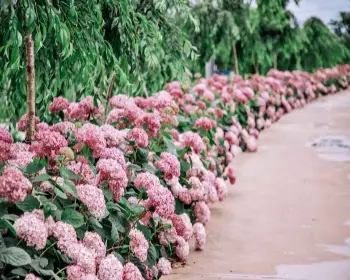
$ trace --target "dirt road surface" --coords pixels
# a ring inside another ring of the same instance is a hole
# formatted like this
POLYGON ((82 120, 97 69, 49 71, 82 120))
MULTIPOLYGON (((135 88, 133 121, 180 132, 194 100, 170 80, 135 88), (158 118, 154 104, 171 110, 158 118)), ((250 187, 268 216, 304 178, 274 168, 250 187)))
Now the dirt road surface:
POLYGON ((207 226, 207 244, 204 252, 192 252, 186 266, 174 269, 173 274, 163 278, 167 280, 194 279, 291 280, 350 280, 350 122, 350 90, 318 100, 302 109, 297 110, 285 116, 268 130, 263 132, 259 140, 259 152, 252 154, 246 153, 239 155, 235 161, 237 173, 237 183, 230 187, 229 197, 222 203, 216 204, 212 209, 212 217, 207 226))

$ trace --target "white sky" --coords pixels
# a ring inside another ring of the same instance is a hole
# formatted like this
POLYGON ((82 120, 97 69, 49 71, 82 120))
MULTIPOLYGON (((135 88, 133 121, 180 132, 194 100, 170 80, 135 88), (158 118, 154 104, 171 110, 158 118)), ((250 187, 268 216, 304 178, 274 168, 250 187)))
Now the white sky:
POLYGON ((288 8, 294 13, 298 20, 300 24, 303 24, 308 18, 312 16, 316 16, 323 20, 325 24, 328 24, 331 19, 336 19, 340 11, 350 11, 350 0, 301 0, 298 6, 293 3, 289 4, 288 8))

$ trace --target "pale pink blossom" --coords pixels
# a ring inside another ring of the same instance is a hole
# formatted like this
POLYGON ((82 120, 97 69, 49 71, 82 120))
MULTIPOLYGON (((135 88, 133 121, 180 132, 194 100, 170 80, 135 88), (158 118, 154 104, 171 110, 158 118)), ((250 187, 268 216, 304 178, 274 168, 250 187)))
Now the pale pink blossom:
POLYGON ((148 172, 142 172, 144 173, 139 173, 136 177, 134 181, 134 186, 137 188, 143 187, 148 190, 154 187, 161 187, 161 185, 158 177, 148 172))
POLYGON ((183 261, 187 260, 189 253, 189 246, 188 242, 185 241, 183 237, 178 237, 176 243, 176 250, 175 248, 176 255, 179 259, 183 261))
POLYGON ((205 149, 206 147, 202 139, 198 133, 197 133, 189 131, 182 133, 180 136, 180 143, 182 147, 191 147, 195 153, 199 153, 205 149))
POLYGON ((133 263, 129 262, 123 267, 123 276, 122 280, 144 280, 140 271, 139 270, 133 263))
POLYGON ((115 254, 110 254, 102 260, 99 266, 98 276, 100 280, 122 280, 123 278, 123 267, 119 260, 113 255, 115 254))
POLYGON ((144 236, 142 232, 136 229, 132 229, 129 233, 130 241, 130 249, 137 258, 142 262, 143 262, 147 260, 147 254, 149 246, 148 242, 144 236))
POLYGON ((194 213, 197 221, 200 222, 204 224, 210 220, 210 210, 208 206, 205 202, 201 201, 199 202, 197 202, 194 207, 194 213))
POLYGON ((160 170, 164 172, 165 178, 170 179, 175 176, 175 177, 179 177, 180 175, 180 164, 176 156, 172 154, 167 152, 163 152, 162 154, 161 152, 160 158, 159 160, 155 162, 155 166, 159 168, 160 170))
POLYGON ((27 193, 32 187, 30 181, 26 178, 24 176, 21 171, 14 167, 6 166, 3 171, 3 173, 0 177, 0 197, 6 197, 9 202, 23 201, 27 195, 27 193))
POLYGON ((45 247, 48 236, 48 232, 45 226, 44 221, 44 214, 42 210, 35 210, 32 212, 26 212, 18 218, 15 222, 13 226, 15 229, 18 237, 25 240, 28 246, 35 247, 38 251, 45 247))
POLYGON ((27 274, 24 280, 42 280, 40 278, 31 273, 29 274, 27 274))
POLYGON ((135 127, 135 128, 132 129, 130 133, 127 137, 130 140, 134 140, 137 146, 144 148, 148 146, 148 136, 145 130, 144 129, 135 127))
POLYGON ((216 187, 218 197, 220 201, 223 201, 228 195, 228 190, 226 182, 221 178, 217 177, 215 181, 215 189, 216 187))
POLYGON ((205 117, 201 117, 195 121, 194 127, 197 128, 203 128, 205 130, 210 130, 214 127, 216 126, 216 121, 205 117))
MULTIPOLYGON (((20 119, 17 124, 17 130, 20 131, 26 131, 27 129, 28 123, 28 119, 27 114, 24 114, 20 119)), ((40 123, 40 119, 36 116, 34 116, 34 120, 36 126, 37 125, 40 123)))
POLYGON ((193 225, 193 231, 195 239, 195 249, 198 250, 203 250, 206 242, 206 232, 204 227, 202 223, 201 223, 198 222, 193 225))
POLYGON ((167 275, 171 274, 172 270, 171 264, 170 261, 162 257, 158 260, 157 267, 159 271, 162 275, 167 275))
POLYGON ((163 187, 154 187, 148 190, 148 196, 150 204, 155 207, 155 211, 160 217, 165 218, 169 218, 174 213, 175 207, 175 202, 174 197, 170 191, 167 188, 163 187))
POLYGON ((178 215, 174 214, 171 219, 174 227, 175 227, 178 236, 179 236, 183 237, 185 241, 188 241, 191 237, 193 232, 192 225, 191 221, 188 215, 184 213, 185 214, 178 215))
POLYGON ((69 100, 60 96, 61 97, 54 98, 53 102, 49 105, 49 108, 50 112, 54 114, 58 112, 58 111, 62 111, 66 110, 69 106, 70 103, 69 100))
POLYGON ((81 200, 87 207, 90 212, 97 218, 101 218, 104 216, 106 208, 106 204, 102 190, 94 186, 85 184, 87 185, 77 185, 76 187, 78 195, 79 200, 81 200))

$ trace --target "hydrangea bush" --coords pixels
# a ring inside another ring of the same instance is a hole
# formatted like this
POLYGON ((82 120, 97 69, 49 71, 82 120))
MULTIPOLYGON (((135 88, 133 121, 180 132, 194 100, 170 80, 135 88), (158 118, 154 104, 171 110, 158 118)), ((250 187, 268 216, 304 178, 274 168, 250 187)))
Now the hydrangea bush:
MULTIPOLYGON (((15 143, 11 134, 0 127, 0 232, 0 269, 3 279, 11 279, 19 276, 26 279, 98 279, 102 280, 117 279, 156 279, 171 272, 171 263, 178 261, 186 261, 190 251, 189 241, 193 237, 195 250, 203 250, 206 242, 205 224, 210 220, 210 206, 228 196, 228 183, 234 184, 236 179, 232 161, 241 151, 255 152, 260 131, 268 127, 290 111, 302 107, 319 96, 334 93, 340 89, 349 87, 350 66, 339 66, 332 69, 321 69, 316 73, 270 71, 266 77, 254 76, 247 80, 237 75, 231 81, 227 77, 216 75, 209 79, 194 78, 193 85, 184 85, 176 81, 169 83, 166 89, 148 98, 130 97, 121 94, 112 97, 105 106, 96 98, 89 96, 75 103, 61 97, 56 98, 48 108, 52 117, 47 123, 36 118, 35 139, 31 143, 19 142, 15 143)), ((27 117, 23 116, 16 127, 21 132, 27 128, 27 117)))

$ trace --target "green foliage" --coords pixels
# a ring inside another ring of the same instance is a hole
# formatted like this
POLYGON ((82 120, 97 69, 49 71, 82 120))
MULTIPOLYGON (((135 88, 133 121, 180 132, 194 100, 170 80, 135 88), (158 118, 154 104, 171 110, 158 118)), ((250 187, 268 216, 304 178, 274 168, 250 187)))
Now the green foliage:
POLYGON ((329 29, 320 19, 314 17, 307 20, 304 25, 303 30, 307 39, 301 52, 301 57, 303 58, 301 63, 303 68, 308 71, 314 71, 320 67, 330 67, 343 62, 345 57, 348 56, 349 51, 333 33, 329 29))
POLYGON ((187 39, 176 22, 180 17, 182 22, 189 20, 194 24, 195 20, 191 16, 186 1, 180 0, 165 1, 161 0, 148 1, 118 0, 65 0, 59 1, 37 0, 24 0, 20 1, 0 1, 0 89, 2 93, 0 99, 5 109, 0 114, 0 119, 14 122, 25 113, 26 89, 24 37, 30 33, 35 41, 35 61, 37 102, 37 114, 48 120, 47 107, 55 96, 64 96, 72 100, 76 100, 85 95, 94 95, 97 99, 104 100, 112 71, 116 72, 116 90, 144 96, 149 91, 153 92, 161 89, 167 81, 183 75, 185 68, 185 63, 188 58, 196 58, 195 49, 187 39))

